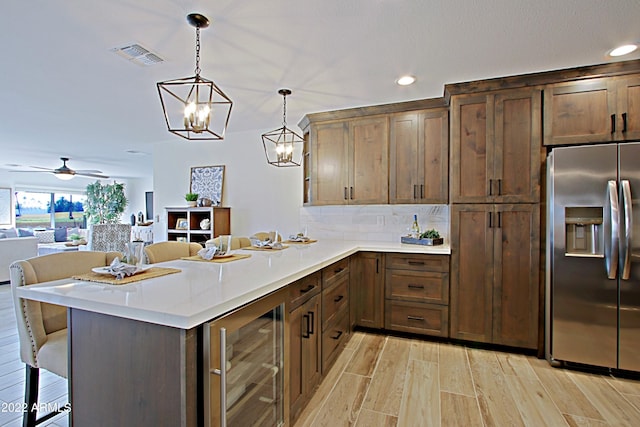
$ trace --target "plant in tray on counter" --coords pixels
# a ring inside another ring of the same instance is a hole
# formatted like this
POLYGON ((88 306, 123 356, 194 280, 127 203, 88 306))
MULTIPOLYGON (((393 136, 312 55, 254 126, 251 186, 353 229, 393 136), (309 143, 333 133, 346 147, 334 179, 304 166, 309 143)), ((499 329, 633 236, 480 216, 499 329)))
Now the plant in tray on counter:
POLYGON ((438 231, 434 229, 430 229, 420 234, 420 238, 425 239, 423 238, 431 239, 435 239, 440 238, 440 235, 438 231))

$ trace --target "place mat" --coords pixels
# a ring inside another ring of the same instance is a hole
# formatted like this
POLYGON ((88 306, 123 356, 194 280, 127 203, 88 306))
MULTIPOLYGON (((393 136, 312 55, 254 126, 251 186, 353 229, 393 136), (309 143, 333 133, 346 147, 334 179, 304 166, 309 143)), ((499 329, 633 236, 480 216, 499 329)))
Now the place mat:
POLYGON ((230 262, 232 261, 251 257, 251 254, 233 254, 233 255, 226 257, 215 258, 208 260, 203 258, 198 255, 187 257, 180 258, 184 260, 195 261, 207 262, 222 263, 230 262))
POLYGON ((306 241, 299 241, 285 240, 285 243, 292 244, 309 244, 317 242, 318 241, 314 239, 310 239, 306 241))
POLYGON ((122 285, 157 277, 180 272, 181 269, 161 267, 152 267, 145 271, 134 275, 125 277, 122 279, 118 279, 114 276, 112 276, 90 272, 72 276, 72 279, 104 283, 118 285, 122 285))
POLYGON ((289 247, 290 246, 284 245, 282 245, 283 247, 279 249, 277 249, 269 247, 259 247, 249 246, 243 247, 240 249, 244 250, 263 251, 277 251, 285 249, 289 247))

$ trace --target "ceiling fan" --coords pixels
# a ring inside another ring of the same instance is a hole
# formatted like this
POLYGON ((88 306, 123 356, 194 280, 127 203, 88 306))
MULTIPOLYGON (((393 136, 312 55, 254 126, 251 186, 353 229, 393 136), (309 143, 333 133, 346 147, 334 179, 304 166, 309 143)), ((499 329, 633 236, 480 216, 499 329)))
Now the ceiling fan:
POLYGON ((105 179, 110 177, 101 174, 103 173, 99 170, 74 170, 68 167, 66 163, 70 158, 64 157, 59 157, 63 161, 63 165, 59 168, 53 169, 35 166, 31 166, 29 167, 42 170, 38 171, 13 171, 16 172, 47 172, 52 173, 58 178, 64 180, 68 180, 72 179, 75 175, 89 177, 100 178, 105 179))

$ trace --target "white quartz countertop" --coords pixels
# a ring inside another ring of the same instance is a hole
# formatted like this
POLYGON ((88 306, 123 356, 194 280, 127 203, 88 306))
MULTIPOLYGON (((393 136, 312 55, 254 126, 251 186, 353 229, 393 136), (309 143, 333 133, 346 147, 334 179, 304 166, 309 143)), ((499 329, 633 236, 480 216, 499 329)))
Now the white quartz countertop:
POLYGON ((251 254, 251 257, 226 263, 218 263, 177 260, 157 264, 158 266, 178 268, 182 272, 122 285, 114 285, 67 279, 21 287, 16 291, 19 297, 105 314, 185 329, 192 328, 259 298, 359 251, 435 254, 450 255, 449 245, 425 246, 386 242, 360 241, 335 241, 323 240, 312 244, 292 244, 286 249, 278 251, 258 251, 238 250, 237 253, 251 254))

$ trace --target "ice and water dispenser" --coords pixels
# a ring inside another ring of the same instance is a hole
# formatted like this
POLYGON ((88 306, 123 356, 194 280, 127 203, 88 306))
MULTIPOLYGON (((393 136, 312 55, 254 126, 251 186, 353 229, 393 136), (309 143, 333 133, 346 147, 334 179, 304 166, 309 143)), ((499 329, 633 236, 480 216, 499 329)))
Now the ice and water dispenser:
POLYGON ((604 229, 603 224, 603 207, 565 207, 565 254, 568 256, 603 256, 604 240, 603 233, 604 229))

